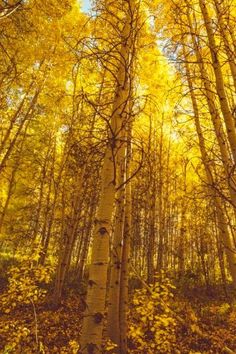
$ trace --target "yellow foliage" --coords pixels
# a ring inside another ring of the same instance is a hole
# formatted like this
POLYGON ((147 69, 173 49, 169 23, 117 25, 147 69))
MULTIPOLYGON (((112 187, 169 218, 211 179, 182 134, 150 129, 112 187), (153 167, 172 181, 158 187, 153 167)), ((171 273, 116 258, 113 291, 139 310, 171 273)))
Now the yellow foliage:
POLYGON ((170 308, 172 296, 171 291, 173 287, 167 278, 163 278, 162 274, 162 281, 152 285, 148 288, 137 290, 134 295, 130 317, 129 338, 136 350, 132 349, 131 353, 141 353, 141 352, 149 354, 158 353, 171 353, 172 347, 175 342, 175 330, 176 322, 173 316, 170 308))
POLYGON ((105 342, 104 347, 104 349, 106 353, 110 353, 112 354, 113 350, 118 347, 117 346, 115 343, 114 343, 109 339, 108 338, 105 342))
POLYGON ((52 268, 49 266, 42 266, 38 264, 34 266, 30 263, 32 262, 28 260, 29 261, 24 261, 24 264, 18 267, 15 266, 10 269, 8 273, 8 278, 9 284, 7 289, 0 297, 1 302, 0 309, 5 313, 10 313, 15 307, 23 305, 27 305, 31 303, 36 303, 43 299, 46 294, 46 290, 39 287, 39 284, 42 283, 48 284, 51 279, 52 272, 52 268))

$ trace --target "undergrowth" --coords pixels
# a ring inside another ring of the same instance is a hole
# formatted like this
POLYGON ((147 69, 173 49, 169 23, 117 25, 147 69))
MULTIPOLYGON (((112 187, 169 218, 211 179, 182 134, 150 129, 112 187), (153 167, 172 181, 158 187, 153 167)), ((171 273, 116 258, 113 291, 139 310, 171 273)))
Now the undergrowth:
MULTIPOLYGON (((143 282, 141 286, 133 292, 130 303, 128 341, 129 353, 139 354, 174 353, 178 354, 201 353, 227 353, 236 351, 236 306, 234 302, 222 296, 216 288, 212 287, 211 296, 207 297, 204 289, 190 289, 187 297, 177 291, 168 278, 162 274, 161 278, 156 278, 155 284, 148 285, 143 282)), ((44 286, 53 281, 53 269, 50 265, 42 266, 26 259, 20 264, 14 263, 8 270, 6 276, 8 285, 3 288, 0 293, 0 309, 1 313, 0 332, 0 354, 65 353, 75 354, 79 352, 79 346, 78 341, 82 320, 84 305, 84 297, 72 288, 67 291, 67 296, 62 302, 58 309, 51 309, 47 302, 50 287, 44 286)), ((106 342, 106 352, 112 354, 115 347, 112 342, 106 342)))

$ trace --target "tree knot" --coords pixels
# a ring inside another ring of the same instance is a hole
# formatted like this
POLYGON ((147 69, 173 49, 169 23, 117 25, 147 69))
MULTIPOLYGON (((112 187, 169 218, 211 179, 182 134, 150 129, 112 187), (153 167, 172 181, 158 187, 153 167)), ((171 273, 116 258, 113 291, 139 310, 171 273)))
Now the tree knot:
POLYGON ((107 233, 108 233, 106 228, 105 227, 101 227, 99 230, 100 235, 103 236, 107 233))
POLYGON ((97 324, 101 323, 104 317, 102 313, 98 312, 99 313, 95 313, 94 316, 94 322, 97 324))

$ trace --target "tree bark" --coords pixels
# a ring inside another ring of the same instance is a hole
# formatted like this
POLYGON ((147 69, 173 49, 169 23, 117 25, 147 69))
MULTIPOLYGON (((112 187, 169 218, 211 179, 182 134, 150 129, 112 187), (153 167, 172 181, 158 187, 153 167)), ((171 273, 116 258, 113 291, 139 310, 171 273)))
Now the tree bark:
POLYGON ((219 229, 219 236, 224 246, 230 271, 233 281, 234 288, 236 285, 236 251, 231 238, 228 227, 227 219, 224 213, 221 200, 214 188, 214 179, 211 167, 211 163, 209 159, 201 126, 198 105, 196 97, 194 92, 194 88, 187 59, 187 56, 184 47, 185 64, 187 79, 190 91, 192 103, 193 108, 194 112, 195 125, 198 137, 201 156, 205 171, 207 183, 209 187, 211 194, 215 204, 218 223, 219 229))
POLYGON ((92 246, 91 263, 89 273, 89 282, 86 300, 87 309, 84 316, 80 341, 81 347, 81 353, 102 353, 102 337, 105 314, 105 308, 107 281, 107 274, 109 259, 109 248, 112 218, 116 192, 116 164, 115 157, 120 146, 120 139, 122 131, 127 123, 127 106, 129 93, 128 82, 128 70, 130 59, 130 51, 131 45, 130 41, 132 28, 132 20, 134 8, 134 0, 130 0, 128 6, 127 13, 121 39, 121 45, 119 59, 119 67, 117 75, 117 83, 111 118, 111 127, 112 131, 109 137, 109 143, 106 149, 103 167, 101 173, 101 191, 99 204, 97 214, 92 246))
POLYGON ((207 9, 205 0, 199 0, 199 2, 204 21, 207 33, 211 55, 212 61, 212 65, 214 70, 216 83, 216 88, 225 124, 228 138, 233 156, 234 162, 236 165, 236 134, 235 123, 233 115, 230 110, 226 94, 223 76, 219 59, 218 48, 215 39, 214 34, 211 23, 211 20, 207 9))

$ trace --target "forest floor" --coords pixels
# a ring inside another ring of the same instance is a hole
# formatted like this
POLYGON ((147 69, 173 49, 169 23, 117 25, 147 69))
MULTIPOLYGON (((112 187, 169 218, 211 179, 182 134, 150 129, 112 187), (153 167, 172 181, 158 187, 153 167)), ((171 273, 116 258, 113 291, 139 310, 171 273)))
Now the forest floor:
MULTIPOLYGON (((4 354, 13 353, 17 354, 38 353, 69 353, 73 354, 78 352, 78 335, 80 331, 83 305, 83 301, 79 301, 80 297, 76 291, 71 290, 58 309, 52 309, 46 303, 42 303, 35 306, 32 304, 15 307, 14 311, 6 314, 1 313, 0 330, 0 353, 4 354)), ((204 288, 199 287, 180 294, 178 290, 174 297, 173 304, 173 308, 176 315, 177 326, 176 327, 176 340, 171 352, 183 354, 191 353, 236 353, 236 304, 232 300, 232 293, 227 299, 222 293, 222 289, 218 287, 213 287, 207 290, 204 288)))
POLYGON ((185 295, 178 296, 175 300, 176 311, 183 320, 184 318, 185 326, 183 323, 179 323, 177 330, 177 348, 181 354, 194 353, 236 353, 236 304, 234 299, 235 297, 232 291, 229 291, 229 295, 226 297, 223 293, 222 286, 215 286, 207 289, 203 287, 198 287, 185 292, 185 295))

